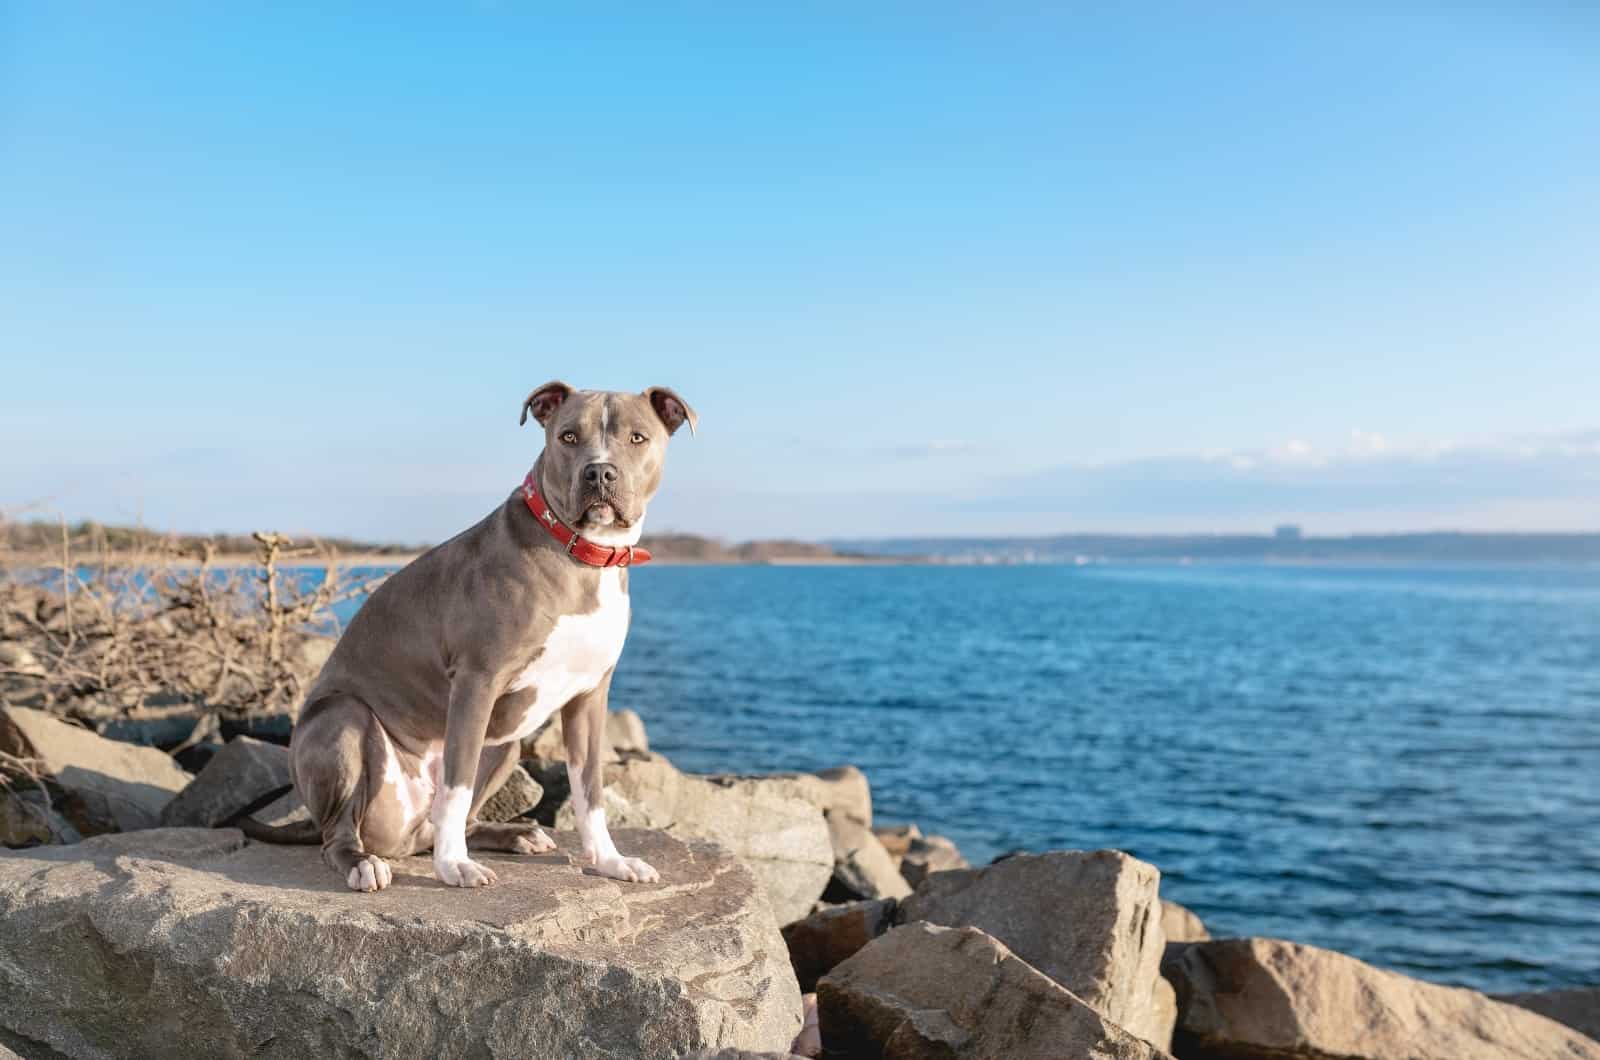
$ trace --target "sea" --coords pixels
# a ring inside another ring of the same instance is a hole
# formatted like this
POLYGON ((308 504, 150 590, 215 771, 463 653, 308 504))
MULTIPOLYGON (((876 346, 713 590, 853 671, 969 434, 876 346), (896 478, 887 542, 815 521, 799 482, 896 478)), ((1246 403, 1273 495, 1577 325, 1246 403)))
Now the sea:
POLYGON ((659 566, 632 571, 633 627, 613 684, 612 707, 637 710, 655 748, 687 772, 756 773, 856 764, 871 778, 875 817, 951 837, 974 865, 1015 850, 1120 848, 1159 867, 1162 895, 1196 910, 1215 936, 1271 936, 1326 947, 1423 979, 1499 992, 1600 984, 1600 566, 1041 565, 659 566))

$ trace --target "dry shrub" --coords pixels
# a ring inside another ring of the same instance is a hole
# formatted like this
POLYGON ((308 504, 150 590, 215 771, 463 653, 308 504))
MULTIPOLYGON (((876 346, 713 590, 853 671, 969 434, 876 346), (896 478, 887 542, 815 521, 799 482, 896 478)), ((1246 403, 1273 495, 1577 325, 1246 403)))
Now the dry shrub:
POLYGON ((342 569, 335 551, 314 543, 300 548, 282 534, 256 533, 254 557, 222 561, 213 542, 123 532, 114 546, 96 526, 71 532, 63 522, 53 556, 36 551, 0 553, 0 699, 35 706, 93 725, 147 707, 192 708, 197 714, 243 717, 295 710, 338 632, 333 607, 373 589, 383 574, 352 574, 342 569))

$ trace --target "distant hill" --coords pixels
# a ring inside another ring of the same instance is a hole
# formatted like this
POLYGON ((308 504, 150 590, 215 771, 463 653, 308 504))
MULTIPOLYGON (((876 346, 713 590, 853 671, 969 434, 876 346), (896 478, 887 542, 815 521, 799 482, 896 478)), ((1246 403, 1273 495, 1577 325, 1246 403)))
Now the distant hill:
POLYGON ((1442 563, 1557 563, 1600 563, 1600 533, 1502 533, 1440 532, 1312 537, 1282 532, 1270 535, 1141 535, 1087 534, 1024 538, 913 538, 873 541, 863 540, 831 542, 835 547, 869 555, 925 557, 935 562, 1017 562, 1170 561, 1442 563))
POLYGON ((729 545, 719 540, 690 534, 647 535, 639 543, 659 559, 680 562, 731 563, 759 563, 808 560, 822 561, 855 558, 835 551, 830 545, 791 540, 758 540, 729 545))

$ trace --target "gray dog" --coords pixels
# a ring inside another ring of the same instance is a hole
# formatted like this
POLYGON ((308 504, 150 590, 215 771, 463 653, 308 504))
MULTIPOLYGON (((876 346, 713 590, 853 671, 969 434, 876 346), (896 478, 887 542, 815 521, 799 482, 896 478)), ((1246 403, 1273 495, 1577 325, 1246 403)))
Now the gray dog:
POLYGON ((530 854, 554 849, 551 839, 533 822, 487 823, 474 820, 480 805, 500 788, 518 760, 521 742, 560 709, 574 809, 584 857, 599 873, 622 881, 655 882, 659 873, 642 860, 620 854, 609 835, 602 806, 603 743, 609 688, 630 618, 627 568, 650 558, 637 544, 648 504, 660 485, 668 438, 686 421, 693 432, 697 414, 670 388, 650 388, 639 394, 580 391, 554 381, 529 394, 522 409, 545 428, 546 444, 520 489, 478 524, 421 556, 381 584, 355 616, 310 691, 291 739, 292 780, 313 817, 311 826, 271 828, 246 819, 246 833, 273 842, 321 842, 325 861, 357 891, 379 891, 392 881, 387 859, 432 850, 434 872, 445 885, 475 887, 495 882, 494 871, 468 857, 471 848, 530 854))

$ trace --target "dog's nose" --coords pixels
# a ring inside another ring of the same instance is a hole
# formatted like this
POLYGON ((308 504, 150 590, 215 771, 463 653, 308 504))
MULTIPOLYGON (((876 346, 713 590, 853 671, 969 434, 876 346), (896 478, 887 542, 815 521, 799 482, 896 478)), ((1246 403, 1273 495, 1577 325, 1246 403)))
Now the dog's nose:
POLYGON ((618 479, 618 472, 614 464, 607 463, 592 463, 586 466, 584 473, 584 480, 591 485, 611 485, 618 479))

